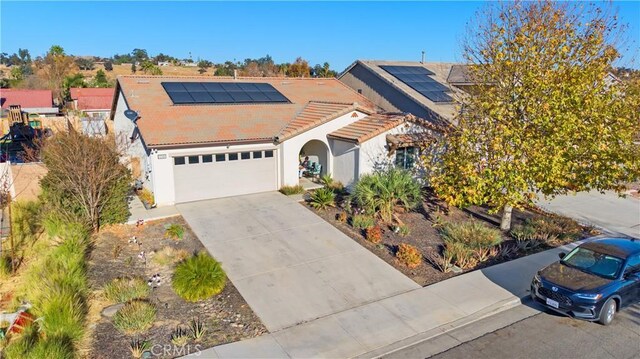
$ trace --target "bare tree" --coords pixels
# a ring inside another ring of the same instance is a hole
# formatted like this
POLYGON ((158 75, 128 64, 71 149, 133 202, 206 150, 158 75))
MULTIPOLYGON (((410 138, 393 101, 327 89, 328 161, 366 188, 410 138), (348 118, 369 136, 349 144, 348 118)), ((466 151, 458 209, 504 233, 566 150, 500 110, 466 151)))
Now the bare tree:
POLYGON ((41 182, 45 202, 63 215, 83 221, 96 231, 103 224, 124 222, 128 216, 128 193, 132 179, 129 170, 120 161, 120 154, 113 138, 95 138, 86 136, 71 130, 67 133, 59 133, 46 140, 41 152, 43 161, 48 168, 48 172, 41 182))

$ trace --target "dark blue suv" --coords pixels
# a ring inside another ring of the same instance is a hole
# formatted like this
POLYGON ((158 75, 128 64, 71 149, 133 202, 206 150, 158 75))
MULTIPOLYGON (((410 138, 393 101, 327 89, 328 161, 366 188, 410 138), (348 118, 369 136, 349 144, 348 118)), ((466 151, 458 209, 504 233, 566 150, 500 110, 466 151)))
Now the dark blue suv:
POLYGON ((607 325, 611 323, 617 311, 632 304, 640 301, 640 240, 621 238, 607 238, 590 241, 582 244, 567 254, 560 253, 561 260, 552 264, 541 270, 535 275, 531 284, 531 297, 551 309, 574 318, 598 322, 607 325))

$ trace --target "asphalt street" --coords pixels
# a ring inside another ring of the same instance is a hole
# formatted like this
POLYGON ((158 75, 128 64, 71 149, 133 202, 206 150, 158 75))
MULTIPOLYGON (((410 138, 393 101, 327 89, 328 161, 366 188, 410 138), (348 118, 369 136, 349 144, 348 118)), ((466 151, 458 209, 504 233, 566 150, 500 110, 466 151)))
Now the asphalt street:
MULTIPOLYGON (((391 355, 394 358, 425 358, 430 357, 436 359, 471 358, 477 359, 486 358, 494 359, 498 358, 503 359, 513 358, 542 359, 596 358, 600 359, 611 358, 627 359, 640 358, 640 303, 625 309, 618 313, 614 322, 606 327, 599 324, 576 320, 546 311, 536 304, 528 303, 470 325, 457 332, 444 334, 454 341, 476 332, 486 332, 486 327, 503 321, 508 322, 520 316, 526 311, 533 315, 507 326, 458 345, 434 356, 434 341, 427 341, 391 355)), ((442 338, 438 341, 443 344, 446 340, 442 338)))

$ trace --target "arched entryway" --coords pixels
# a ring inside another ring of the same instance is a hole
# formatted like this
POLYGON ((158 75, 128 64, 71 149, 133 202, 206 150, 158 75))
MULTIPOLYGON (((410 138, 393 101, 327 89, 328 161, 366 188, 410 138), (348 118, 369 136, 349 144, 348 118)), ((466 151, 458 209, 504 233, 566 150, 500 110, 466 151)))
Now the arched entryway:
POLYGON ((308 157, 305 168, 301 169, 300 183, 303 184, 311 182, 318 183, 321 176, 325 174, 329 173, 329 158, 330 154, 328 146, 323 142, 319 140, 310 140, 302 146, 299 152, 299 158, 300 164, 305 163, 305 159, 308 157))

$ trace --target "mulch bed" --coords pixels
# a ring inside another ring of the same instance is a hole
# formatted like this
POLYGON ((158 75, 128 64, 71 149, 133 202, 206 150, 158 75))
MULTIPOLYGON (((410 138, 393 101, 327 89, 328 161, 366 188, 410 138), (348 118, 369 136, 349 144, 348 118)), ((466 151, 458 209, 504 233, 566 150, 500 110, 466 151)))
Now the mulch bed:
MULTIPOLYGON (((440 252, 444 243, 437 229, 445 222, 461 222, 473 219, 477 219, 495 228, 499 228, 500 220, 500 214, 489 214, 489 208, 473 206, 463 210, 448 206, 430 191, 426 191, 423 203, 414 211, 406 213, 399 213, 398 217, 410 229, 410 233, 403 237, 399 234, 393 232, 389 227, 380 225, 383 231, 382 242, 378 245, 366 240, 364 232, 354 228, 350 225, 337 220, 336 215, 344 210, 339 205, 325 210, 317 210, 305 203, 302 204, 311 210, 348 236, 422 286, 426 286, 452 277, 458 274, 452 272, 444 273, 425 260, 417 268, 409 268, 396 260, 395 254, 400 243, 405 243, 415 246, 423 254, 433 251, 440 252)), ((524 256, 550 248, 550 246, 542 246, 536 250, 525 253, 519 253, 509 258, 492 259, 464 272, 478 269, 524 256)), ((521 224, 525 219, 545 215, 541 212, 529 210, 522 211, 514 209, 512 215, 512 226, 521 224)), ((513 241, 508 235, 503 235, 504 241, 513 241)), ((588 229, 585 228, 582 238, 588 236, 588 229)), ((342 199, 338 197, 338 204, 342 199)))
POLYGON ((94 331, 88 357, 95 358, 123 358, 131 356, 129 346, 131 340, 135 338, 149 341, 154 357, 176 357, 217 345, 254 337, 267 332, 264 326, 229 280, 223 292, 207 300, 194 303, 187 302, 175 294, 171 287, 171 277, 174 265, 160 266, 151 260, 155 252, 166 246, 184 250, 190 253, 196 253, 205 249, 181 216, 170 218, 146 223, 139 227, 132 225, 121 225, 102 231, 96 240, 89 263, 89 278, 91 286, 95 290, 93 300, 95 309, 100 310, 109 303, 102 299, 99 291, 105 284, 118 277, 141 276, 146 280, 155 274, 161 274, 161 284, 153 290, 149 298, 157 307, 157 316, 152 328, 138 335, 124 335, 113 326, 111 318, 107 318, 95 313, 89 315, 89 326, 94 331), (184 347, 178 348, 171 344, 171 335, 178 325, 186 329, 190 321, 197 317, 206 324, 206 335, 198 342, 191 341, 184 347), (181 224, 185 229, 184 238, 180 240, 165 239, 165 224, 181 224), (135 235, 142 245, 128 242, 135 235), (146 261, 138 257, 141 251, 145 251, 146 261))

